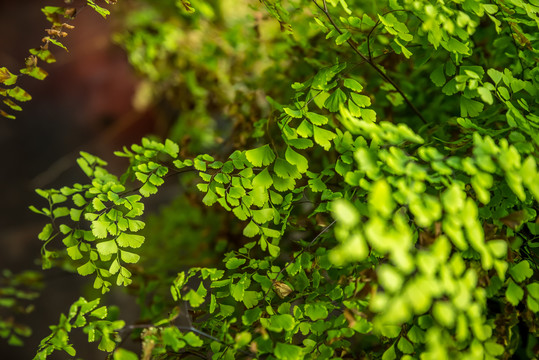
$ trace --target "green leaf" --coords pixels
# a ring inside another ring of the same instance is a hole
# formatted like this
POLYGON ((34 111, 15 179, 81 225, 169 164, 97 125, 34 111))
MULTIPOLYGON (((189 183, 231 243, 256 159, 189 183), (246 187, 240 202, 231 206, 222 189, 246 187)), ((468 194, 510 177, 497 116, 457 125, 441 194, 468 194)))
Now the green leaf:
POLYGON ((207 164, 206 162, 202 160, 197 157, 197 158, 194 159, 194 167, 195 169, 203 172, 207 170, 207 164))
POLYGON ((250 332, 245 331, 237 334, 236 333, 235 340, 236 346, 241 347, 248 345, 251 341, 252 340, 252 336, 250 332))
POLYGON ((123 250, 121 252, 121 258, 124 262, 129 263, 136 263, 139 261, 140 257, 139 255, 134 253, 123 250))
POLYGON ((327 98, 324 104, 324 105, 329 111, 334 112, 338 112, 341 105, 345 105, 345 103, 347 99, 346 95, 342 90, 338 88, 327 98))
POLYGON ((484 343, 485 349, 489 354, 495 357, 496 357, 500 356, 504 354, 505 350, 504 346, 500 345, 493 341, 488 341, 484 343))
POLYGON ((274 211, 273 208, 264 208, 266 209, 255 210, 251 210, 251 213, 254 221, 259 224, 264 224, 272 220, 274 215, 274 211))
POLYGON ((333 202, 332 207, 332 212, 333 216, 338 222, 343 224, 348 227, 352 227, 356 225, 359 221, 359 214, 355 207, 351 203, 346 200, 338 199, 333 202))
POLYGON ((303 137, 309 137, 313 136, 312 124, 305 120, 303 120, 298 128, 296 129, 298 134, 299 135, 303 137))
POLYGON ((355 104, 362 108, 367 107, 371 105, 371 99, 367 96, 359 94, 353 93, 350 94, 350 95, 355 104))
POLYGON ((447 42, 442 42, 442 45, 449 51, 459 54, 468 55, 470 50, 469 49, 467 45, 457 40, 453 37, 452 38, 451 36, 447 42))
POLYGON ((52 224, 46 224, 42 230, 38 235, 38 239, 43 241, 47 241, 51 236, 53 232, 53 229, 52 224))
POLYGON ((262 187, 256 187, 251 191, 249 192, 249 196, 250 198, 251 196, 253 205, 257 206, 262 207, 267 203, 268 199, 269 198, 267 189, 266 189, 262 187))
POLYGON ((445 75, 444 72, 444 66, 445 65, 441 64, 431 73, 430 78, 433 83, 437 86, 440 87, 444 85, 446 81, 445 75))
POLYGON ((22 111, 22 107, 21 107, 14 102, 9 99, 4 99, 3 102, 5 104, 13 110, 18 111, 22 111))
POLYGON ((100 199, 96 197, 92 200, 92 204, 95 210, 99 212, 105 209, 106 209, 106 207, 100 199))
MULTIPOLYGON (((344 81, 343 85, 351 90, 356 92, 358 93, 362 91, 363 90, 363 86, 357 81, 353 79, 347 78, 344 81)), ((323 125, 321 124, 314 124, 317 125, 323 125)))
POLYGON ((316 113, 311 112, 307 112, 306 115, 306 116, 312 124, 320 126, 323 125, 327 124, 328 120, 328 119, 326 116, 320 115, 316 113))
POLYGON ((192 332, 189 332, 184 335, 183 336, 183 341, 184 339, 187 343, 188 344, 193 347, 200 347, 203 345, 203 341, 201 340, 199 336, 192 332))
POLYGON ((140 194, 144 196, 144 197, 148 197, 153 194, 157 193, 158 190, 156 186, 149 182, 146 182, 139 190, 140 194))
POLYGON ((110 16, 110 11, 102 7, 95 4, 94 1, 90 0, 87 0, 87 4, 91 7, 99 14, 104 18, 106 18, 109 14, 110 16))
POLYGON ((246 259, 233 257, 228 260, 225 265, 227 269, 236 269, 238 268, 246 262, 246 259))
POLYGON ((313 146, 313 142, 309 139, 306 139, 298 138, 297 139, 293 139, 287 140, 287 142, 289 145, 298 149, 305 149, 309 148, 313 146))
POLYGON ((527 285, 527 290, 530 295, 536 299, 538 299, 539 301, 539 282, 534 282, 527 285))
POLYGON ((539 311, 539 300, 537 300, 533 298, 528 296, 526 300, 527 305, 530 311, 531 311, 534 313, 538 313, 539 311))
POLYGON ((499 71, 492 68, 491 68, 487 70, 487 73, 494 82, 496 85, 500 82, 503 76, 503 73, 499 71))
POLYGON ((208 190, 207 193, 202 200, 205 205, 208 206, 212 206, 216 201, 217 203, 218 198, 217 194, 212 191, 213 190, 208 190))
MULTIPOLYGON (((69 355, 73 357, 75 357, 76 353, 76 351, 70 344, 62 349, 64 351, 69 355)), ((11 342, 10 345, 13 345, 11 342)), ((21 344, 22 346, 22 343, 21 344)))
POLYGON ((347 41, 351 36, 350 32, 346 31, 343 32, 343 33, 338 36, 335 40, 335 43, 338 45, 340 45, 347 41))
POLYGON ((523 260, 517 264, 513 266, 509 269, 509 273, 515 281, 519 283, 533 276, 533 271, 530 266, 529 262, 527 260, 523 260))
POLYGON ((248 219, 248 215, 242 206, 239 206, 232 209, 233 212, 238 218, 239 219, 243 221, 248 219))
POLYGON ((82 195, 77 193, 78 194, 74 194, 72 198, 73 201, 76 206, 81 207, 85 205, 86 205, 87 201, 85 199, 82 195))
POLYGON ((383 179, 379 180, 373 184, 369 198, 369 205, 378 212, 385 217, 388 217, 392 215, 395 205, 392 195, 391 186, 383 179))
POLYGON ((392 360, 396 359, 395 347, 393 345, 385 351, 382 356, 382 360, 392 360))
POLYGON ((477 116, 483 111, 484 105, 480 102, 470 99, 466 98, 465 96, 461 96, 460 99, 460 104, 461 116, 465 117, 469 116, 471 117, 475 117, 477 116))
POLYGON ((110 224, 108 221, 100 220, 94 220, 96 221, 92 221, 91 228, 93 234, 96 238, 101 239, 107 237, 108 233, 107 229, 110 224))
POLYGON ((144 236, 138 235, 133 234, 121 233, 116 240, 119 246, 124 247, 138 248, 139 247, 144 243, 144 236))
POLYGON ((330 131, 324 129, 317 126, 313 126, 314 140, 327 151, 331 148, 331 144, 330 141, 336 138, 336 134, 330 131))
POLYGON ((483 102, 488 103, 486 104, 492 105, 493 103, 493 98, 492 94, 490 90, 484 87, 480 87, 478 88, 477 89, 477 93, 478 92, 483 102))
POLYGON ((239 199, 246 195, 245 189, 242 187, 238 186, 234 186, 230 188, 229 187, 228 196, 230 196, 232 198, 239 199))
MULTIPOLYGON (((281 236, 281 232, 277 230, 272 229, 265 227, 261 227, 261 229, 264 235, 268 237, 277 238, 278 238, 281 236)), ((271 247, 272 247, 270 243, 268 246, 270 246, 270 254, 272 254, 273 255, 271 247)), ((275 256, 277 256, 276 254, 275 256)), ((278 251, 277 252, 278 254, 278 251)))
POLYGON ((485 288, 487 296, 488 297, 490 298, 496 295, 498 291, 502 288, 503 284, 503 283, 498 276, 493 276, 490 280, 490 284, 485 288))
POLYGON ((79 249, 79 246, 77 245, 69 247, 66 249, 69 257, 74 260, 78 260, 83 258, 83 257, 79 249))
POLYGON ((309 304, 305 305, 305 314, 313 321, 314 321, 327 318, 329 314, 327 306, 328 305, 316 303, 314 304, 309 304))
POLYGON ((243 300, 245 289, 245 284, 243 280, 240 280, 238 283, 234 284, 230 284, 230 293, 234 299, 238 302, 243 300))
POLYGON ((157 176, 155 173, 150 175, 149 180, 150 183, 156 186, 159 186, 163 184, 164 182, 164 181, 161 177, 157 176))
POLYGON ((294 189, 295 185, 295 180, 292 178, 284 178, 276 177, 274 180, 274 188, 278 191, 285 191, 294 189))
POLYGON ((5 111, 0 109, 0 116, 10 119, 15 119, 16 117, 5 112, 5 111))
POLYGON ((179 150, 179 146, 174 142, 169 139, 166 139, 165 144, 165 152, 171 156, 171 157, 175 158, 178 156, 179 150))
POLYGON ((506 290, 505 294, 506 298, 513 306, 517 306, 521 300, 522 300, 524 295, 524 291, 520 286, 516 285, 513 281, 509 280, 509 284, 506 290))
POLYGON ((397 346, 400 351, 405 354, 411 354, 415 351, 413 346, 406 338, 402 337, 401 337, 398 342, 397 346))
POLYGON ((287 314, 281 315, 274 315, 267 319, 261 319, 261 324, 269 330, 276 332, 280 332, 284 330, 289 331, 293 329, 295 325, 295 320, 291 315, 287 314))
POLYGON ((77 270, 77 271, 80 275, 85 276, 92 274, 96 269, 92 262, 90 261, 89 261, 84 264, 78 267, 77 270))
POLYGON ((252 183, 255 188, 258 187, 265 189, 268 189, 273 184, 273 180, 268 170, 268 168, 264 168, 259 174, 254 177, 252 183))
POLYGON ((434 317, 439 323, 445 327, 449 328, 453 327, 456 317, 455 310, 452 305, 448 302, 444 301, 437 301, 433 306, 432 312, 434 317))
POLYGON ((302 155, 294 151, 291 147, 287 147, 287 149, 285 153, 285 157, 288 162, 293 165, 296 165, 300 173, 304 173, 307 171, 308 167, 308 162, 306 158, 302 155))
POLYGON ((321 192, 327 188, 326 184, 323 182, 321 178, 315 178, 317 179, 312 179, 308 181, 309 186, 313 192, 321 192))
POLYGON ((454 78, 450 80, 443 86, 442 91, 445 94, 449 96, 455 94, 459 91, 457 88, 457 83, 455 79, 456 78, 454 78))
POLYGON ((51 37, 47 37, 47 41, 59 47, 64 49, 64 50, 68 51, 68 50, 65 45, 62 44, 62 43, 55 39, 51 37))
MULTIPOLYGON (((280 249, 279 247, 268 242, 267 244, 268 248, 268 251, 272 257, 278 257, 280 253, 280 249)), ((268 234, 265 235, 269 236, 268 234)), ((268 230, 270 229, 265 229, 268 230)), ((280 237, 280 232, 279 235, 280 237)), ((274 236, 277 237, 279 236, 274 236)))
POLYGON ((116 274, 121 268, 120 264, 117 258, 116 260, 114 260, 108 270, 110 274, 116 274))
POLYGON ((264 145, 264 146, 254 149, 246 151, 245 154, 248 161, 255 166, 259 167, 263 166, 267 166, 271 164, 275 159, 275 155, 273 151, 268 145, 264 145))
POLYGON ((15 87, 7 90, 6 93, 8 96, 18 101, 25 102, 30 100, 33 98, 26 91, 21 88, 17 86, 15 87))
POLYGON ((0 84, 3 84, 7 86, 11 86, 15 84, 17 80, 17 76, 11 73, 8 69, 4 67, 0 67, 0 84))
POLYGON ((251 237, 249 238, 256 236, 260 231, 258 225, 254 222, 252 221, 244 228, 243 233, 246 237, 251 237))
POLYGON ((245 291, 244 294, 243 298, 243 302, 246 308, 250 309, 257 305, 259 301, 260 297, 258 292, 254 291, 245 291))
POLYGON ((44 80, 48 75, 48 73, 43 69, 39 67, 35 66, 35 67, 23 69, 20 70, 21 73, 32 77, 38 80, 44 80))
MULTIPOLYGON (((394 38, 395 45, 396 44, 397 44, 399 48, 396 48, 396 47, 392 45, 393 49, 399 54, 399 50, 408 59, 414 54, 403 44, 396 38, 394 38)), ((411 34, 407 34, 399 33, 399 37, 404 38, 402 39, 406 41, 410 41, 414 38, 411 34)))
POLYGON ((113 360, 138 360, 139 358, 136 354, 130 351, 126 350, 122 348, 119 348, 114 351, 113 356, 113 360))
POLYGON ((301 110, 296 110, 285 107, 283 110, 286 111, 284 112, 294 118, 302 118, 303 116, 301 110))
POLYGON ((292 165, 287 161, 281 158, 277 158, 274 165, 274 171, 277 176, 277 178, 273 180, 278 182, 278 178, 283 179, 289 179, 287 178, 297 179, 301 178, 301 174, 296 166, 292 165))
POLYGON ((377 273, 381 285, 391 293, 397 293, 401 288, 403 283, 403 279, 399 272, 392 266, 386 264, 382 264, 378 269, 377 273))
POLYGON ((250 310, 246 310, 242 316, 242 321, 244 325, 249 326, 259 320, 262 313, 262 309, 259 307, 257 307, 250 310))
POLYGON ((189 304, 193 307, 197 307, 203 304, 205 300, 205 298, 193 290, 192 289, 182 298, 185 300, 189 301, 189 304))
POLYGON ((116 345, 116 343, 107 336, 102 336, 101 340, 98 346, 99 349, 106 352, 111 352, 115 349, 116 345))
POLYGON ((103 255, 107 255, 114 254, 118 252, 118 247, 115 240, 113 239, 111 240, 101 242, 96 245, 96 248, 99 253, 103 255))
POLYGON ((277 359, 284 360, 298 360, 303 358, 302 352, 302 348, 298 346, 277 342, 274 353, 277 359))
POLYGON ((312 84, 313 89, 325 90, 327 83, 333 79, 336 75, 346 68, 346 63, 341 63, 328 68, 323 68, 317 73, 313 79, 312 84))
POLYGON ((426 342, 425 341, 425 332, 415 325, 413 325, 410 329, 407 334, 408 339, 414 343, 418 344, 426 342))

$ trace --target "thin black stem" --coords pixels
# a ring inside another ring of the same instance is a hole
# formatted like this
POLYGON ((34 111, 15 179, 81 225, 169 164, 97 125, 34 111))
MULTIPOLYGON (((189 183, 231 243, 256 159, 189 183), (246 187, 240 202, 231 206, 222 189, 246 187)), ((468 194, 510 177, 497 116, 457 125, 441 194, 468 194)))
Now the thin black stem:
MULTIPOLYGON (((336 220, 335 220, 327 226, 309 243, 307 247, 305 247, 288 263, 279 271, 275 277, 274 281, 277 280, 280 275, 292 264, 307 250, 319 239, 321 235, 322 235, 332 227, 336 222, 336 220)), ((271 286, 263 297, 266 298, 268 294, 271 289, 271 286)))
MULTIPOLYGON (((361 52, 357 48, 357 43, 350 39, 348 39, 347 42, 354 52, 358 55, 376 71, 385 80, 390 83, 403 98, 403 99, 425 125, 427 122, 419 111, 415 106, 393 80, 385 73, 381 70, 373 60, 366 56, 361 52)), ((316 0, 312 0, 315 5, 324 13, 336 31, 340 34, 342 34, 341 30, 335 22, 332 17, 328 10, 326 0, 323 0, 323 7, 318 4, 316 0)))
MULTIPOLYGON (((153 324, 134 324, 125 327, 119 331, 122 340, 117 344, 115 348, 111 353, 111 354, 123 345, 123 344, 128 337, 128 335, 136 329, 144 329, 156 326, 153 324)), ((227 344, 221 340, 213 336, 195 328, 191 325, 191 320, 188 315, 189 321, 189 326, 173 325, 178 329, 184 331, 190 331, 208 339, 218 342, 224 345, 229 346, 229 344, 227 344)), ((252 352, 243 350, 244 349, 238 349, 238 351, 245 355, 252 356, 253 354, 252 352)))
MULTIPOLYGON (((372 57, 372 53, 370 49, 370 38, 375 29, 376 29, 381 22, 380 20, 380 18, 369 32, 367 36, 367 41, 368 55, 369 59, 372 63, 373 60, 372 57)), ((381 15, 384 16, 391 13, 396 12, 402 11, 406 12, 409 10, 402 9, 399 9, 395 10, 391 10, 381 15)))
POLYGON ((519 51, 520 51, 519 47, 516 42, 515 37, 515 35, 513 29, 511 25, 507 20, 507 15, 504 10, 504 7, 499 5, 497 0, 493 2, 500 8, 500 9, 503 15, 502 20, 507 26, 511 35, 510 37, 515 48, 516 56, 519 62, 522 69, 524 70, 525 68, 519 55, 519 51))

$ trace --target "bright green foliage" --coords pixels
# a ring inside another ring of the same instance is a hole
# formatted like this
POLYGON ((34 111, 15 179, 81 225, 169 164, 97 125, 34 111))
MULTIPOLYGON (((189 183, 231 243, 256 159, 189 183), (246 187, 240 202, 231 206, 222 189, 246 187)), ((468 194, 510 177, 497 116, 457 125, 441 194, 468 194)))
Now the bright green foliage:
POLYGON ((88 341, 93 342, 100 341, 98 346, 101 351, 111 352, 116 348, 117 334, 116 330, 123 328, 126 324, 122 321, 109 321, 106 319, 107 315, 107 308, 104 306, 98 307, 100 300, 99 298, 89 302, 82 297, 72 304, 67 315, 61 314, 58 325, 51 326, 51 334, 42 340, 34 360, 45 359, 55 351, 63 351, 73 357, 77 354, 73 346, 69 342, 69 336, 72 329, 81 327, 88 336, 88 341))
MULTIPOLYGON (((103 160, 83 152, 77 163, 90 180, 57 190, 37 190, 49 206, 30 209, 51 219, 41 232, 43 268, 59 265, 93 279, 93 287, 105 294, 114 286, 134 285, 142 308, 142 358, 163 358, 165 354, 189 352, 208 354, 213 359, 254 358, 297 359, 361 358, 484 359, 535 356, 539 286, 537 279, 537 255, 539 183, 538 78, 536 33, 539 4, 519 2, 345 1, 269 0, 245 5, 230 0, 141 2, 138 9, 124 9, 126 31, 115 37, 126 49, 131 63, 145 78, 134 100, 139 108, 166 101, 181 113, 169 136, 179 142, 192 137, 193 143, 181 148, 174 140, 157 141, 149 138, 115 153, 130 163, 120 178, 109 173, 103 160), (143 222, 145 198, 155 195, 168 178, 181 174, 181 192, 167 210, 143 222), (212 148, 221 136, 228 136, 224 152, 212 148), (234 131, 227 133, 222 122, 234 118, 234 131), (196 188, 200 194, 184 197, 196 188), (200 316, 193 320, 189 309, 200 316)), ((124 324, 93 319, 93 309, 77 314, 86 301, 81 299, 41 345, 39 359, 56 349, 74 353, 67 337, 72 327, 83 327, 115 359, 131 359, 139 356, 120 348, 115 332, 124 324)), ((15 76, 2 69, 2 80, 14 84, 15 76)))
POLYGON ((133 145, 131 150, 125 149, 117 155, 131 158, 132 168, 123 181, 104 170, 106 163, 101 159, 83 152, 77 161, 81 169, 90 178, 90 184, 85 185, 75 184, 72 188, 64 187, 59 190, 37 190, 38 194, 47 199, 50 207, 41 209, 31 207, 33 211, 50 217, 52 222, 65 217, 64 223, 56 227, 48 223, 38 237, 45 243, 42 248, 43 268, 50 268, 52 261, 58 254, 46 248, 49 243, 59 236, 66 249, 67 254, 74 262, 77 272, 82 276, 95 275, 94 288, 107 292, 112 284, 113 277, 117 285, 131 285, 131 273, 125 265, 136 263, 140 256, 132 251, 144 244, 145 236, 134 234, 144 228, 145 223, 138 219, 143 213, 144 207, 141 199, 157 192, 157 187, 163 183, 163 178, 168 172, 168 168, 158 163, 162 158, 176 156, 179 148, 170 141, 161 144, 145 139, 141 146, 133 145), (126 190, 124 183, 128 175, 135 177, 141 184, 137 190, 140 195, 126 190), (78 224, 87 221, 88 226, 82 227, 78 224))

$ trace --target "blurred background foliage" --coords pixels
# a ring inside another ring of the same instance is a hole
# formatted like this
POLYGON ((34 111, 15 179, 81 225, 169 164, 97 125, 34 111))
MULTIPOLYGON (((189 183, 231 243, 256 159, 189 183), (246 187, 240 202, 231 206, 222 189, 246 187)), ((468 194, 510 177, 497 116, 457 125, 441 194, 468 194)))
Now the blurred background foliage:
MULTIPOLYGON (((522 155, 537 155, 537 140, 531 131, 518 131, 507 127, 507 112, 496 102, 472 122, 458 117, 477 111, 455 94, 473 82, 473 76, 461 69, 453 83, 448 80, 457 73, 457 57, 441 47, 437 50, 419 43, 407 47, 415 54, 410 58, 381 26, 363 15, 385 13, 387 2, 347 1, 356 16, 365 19, 365 25, 359 29, 349 26, 360 51, 376 59, 383 71, 389 73, 429 121, 427 126, 415 115, 399 93, 347 47, 325 40, 326 21, 311 22, 312 17, 323 18, 309 1, 291 0, 286 8, 278 1, 256 1, 210 0, 193 3, 196 9, 193 14, 183 1, 161 0, 124 0, 113 7, 113 42, 124 50, 137 78, 133 83, 132 114, 145 114, 141 123, 154 125, 144 129, 155 139, 168 137, 180 144, 182 158, 189 158, 201 153, 209 153, 222 161, 235 150, 249 149, 267 143, 274 143, 281 135, 277 117, 283 109, 282 104, 302 98, 301 85, 292 83, 306 81, 322 69, 338 63, 348 62, 347 74, 362 84, 378 120, 404 122, 429 141, 424 145, 443 143, 446 156, 471 157, 475 133, 499 139, 508 138, 522 155)), ((194 176, 183 175, 169 180, 157 196, 147 202, 146 228, 140 232, 151 240, 144 245, 140 262, 130 268, 135 280, 127 291, 136 296, 141 314, 132 314, 133 318, 143 322, 151 322, 163 317, 174 305, 169 293, 169 285, 179 272, 193 266, 220 266, 223 254, 242 246, 247 240, 242 234, 245 224, 221 208, 203 206, 200 195, 191 193, 197 181, 194 176)), ((518 33, 534 27, 529 22, 501 24, 494 19, 475 21, 463 17, 454 19, 461 32, 474 34, 475 49, 468 63, 481 63, 486 68, 505 68, 514 74, 524 74, 537 83, 536 51, 528 49, 527 38, 537 41, 531 34, 518 33), (500 25, 512 29, 499 34, 500 25)), ((537 202, 521 202, 508 185, 503 182, 485 206, 478 207, 479 217, 494 222, 485 226, 486 237, 496 237, 500 228, 504 228, 514 255, 537 267, 537 202)), ((300 248, 301 239, 311 239, 332 220, 326 211, 312 211, 322 202, 317 194, 309 193, 295 204, 289 220, 291 231, 286 236, 292 241, 282 242, 282 253, 290 254, 300 248)), ((496 320, 509 326, 502 331, 521 331, 512 340, 522 344, 507 344, 521 356, 532 354, 536 341, 526 328, 514 329, 517 319, 511 314, 496 320)), ((312 171, 319 171, 335 163, 340 155, 316 149, 308 153, 312 171)), ((464 259, 474 262, 482 276, 480 282, 490 281, 486 273, 479 270, 479 254, 471 250, 462 254, 464 259)), ((419 232, 420 246, 432 244, 439 229, 432 232, 419 232)), ((411 32, 418 31, 423 20, 401 14, 411 32)), ((5 288, 14 288, 26 282, 5 272, 4 277, 12 279, 5 288)), ((534 96, 523 91, 515 98, 534 105, 534 96)), ((324 239, 324 249, 333 247, 340 242, 329 236, 324 239)), ((537 321, 524 312, 531 334, 537 321)), ((13 290, 22 300, 30 299, 34 294, 13 290)), ((492 296, 502 288, 499 284, 486 289, 492 296)), ((347 261, 347 252, 337 253, 338 262, 347 261)), ((327 186, 338 188, 344 183, 333 179, 327 186)), ((331 125, 336 128, 343 127, 336 118, 331 118, 331 125)), ((430 195, 436 194, 443 186, 426 189, 430 195)), ((489 299, 489 307, 500 307, 502 303, 489 299)), ((369 348, 373 339, 366 336, 364 350, 369 348)), ((311 100, 322 105, 327 98, 316 98, 311 100)), ((345 16, 346 10, 344 6, 335 11, 345 16)), ((461 174, 457 180, 468 181, 469 177, 461 174)), ((23 326, 19 330, 23 336, 29 331, 23 326)), ((75 271, 67 262, 63 269, 75 271)), ((490 98, 484 94, 483 102, 488 103, 490 98)), ((93 294, 89 286, 85 294, 93 294)), ((360 267, 357 272, 368 271, 360 267)))

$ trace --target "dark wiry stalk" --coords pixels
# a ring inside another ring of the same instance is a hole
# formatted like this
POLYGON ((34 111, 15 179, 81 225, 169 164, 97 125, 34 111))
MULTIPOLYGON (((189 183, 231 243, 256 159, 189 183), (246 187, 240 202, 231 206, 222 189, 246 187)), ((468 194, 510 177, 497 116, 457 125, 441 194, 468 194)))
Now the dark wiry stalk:
MULTIPOLYGON (((347 43, 354 51, 357 54, 367 63, 378 72, 383 79, 390 83, 403 98, 405 101, 416 114, 425 125, 427 122, 419 111, 392 79, 378 67, 374 61, 370 58, 366 56, 357 49, 357 43, 348 38, 347 43)), ((323 6, 319 5, 316 0, 312 0, 315 5, 324 13, 336 31, 340 34, 342 34, 341 30, 335 22, 332 17, 328 10, 326 0, 323 0, 323 6)))

